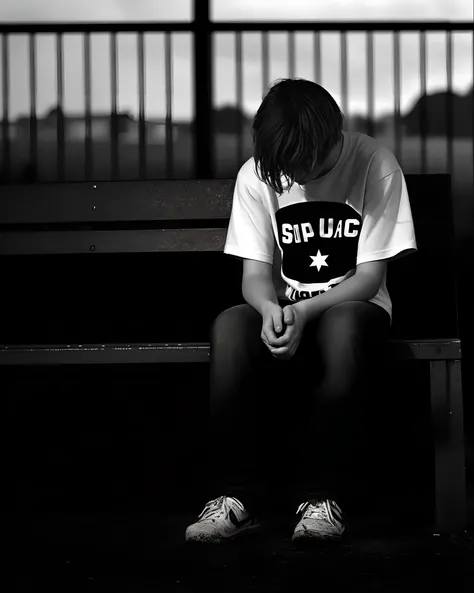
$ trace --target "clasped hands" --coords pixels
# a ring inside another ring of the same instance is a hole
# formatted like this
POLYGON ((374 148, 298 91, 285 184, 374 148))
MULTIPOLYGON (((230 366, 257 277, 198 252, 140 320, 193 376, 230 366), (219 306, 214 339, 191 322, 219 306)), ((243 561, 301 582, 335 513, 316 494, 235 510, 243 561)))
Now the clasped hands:
POLYGON ((268 348, 274 357, 280 360, 289 360, 294 356, 300 343, 306 323, 306 319, 304 314, 301 309, 292 304, 284 307, 283 309, 278 305, 274 303, 269 303, 264 309, 262 315, 262 326, 261 339, 268 348))

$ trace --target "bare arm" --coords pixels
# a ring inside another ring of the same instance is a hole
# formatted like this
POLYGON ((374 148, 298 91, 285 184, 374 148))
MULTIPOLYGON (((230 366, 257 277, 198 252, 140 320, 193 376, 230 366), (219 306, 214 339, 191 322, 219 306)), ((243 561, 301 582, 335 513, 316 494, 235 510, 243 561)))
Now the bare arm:
POLYGON ((272 277, 272 265, 255 260, 245 259, 243 263, 242 292, 243 296, 247 303, 259 312, 263 316, 264 309, 270 304, 278 305, 278 301, 272 277))
POLYGON ((279 304, 275 289, 273 282, 272 271, 272 265, 254 260, 245 259, 243 266, 242 293, 247 303, 262 315, 262 330, 261 337, 264 343, 269 347, 276 343, 279 334, 285 330, 285 325, 283 321, 283 312, 279 304))
POLYGON ((322 314, 325 310, 342 302, 349 301, 367 301, 373 298, 377 293, 380 287, 387 264, 387 260, 379 260, 361 264, 357 266, 355 274, 340 283, 327 292, 297 303, 294 306, 303 313, 307 321, 311 320, 322 314))

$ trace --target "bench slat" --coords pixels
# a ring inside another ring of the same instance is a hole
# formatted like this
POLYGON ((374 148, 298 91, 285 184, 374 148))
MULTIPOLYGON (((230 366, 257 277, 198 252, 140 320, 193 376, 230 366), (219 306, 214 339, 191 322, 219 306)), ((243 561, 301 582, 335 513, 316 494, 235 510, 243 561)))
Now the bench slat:
MULTIPOLYGON (((209 343, 173 343, 171 344, 103 344, 81 345, 63 345, 7 346, 0 347, 0 365, 53 365, 76 364, 117 364, 156 363, 172 363, 209 362, 209 343)), ((461 360, 461 342, 457 339, 445 340, 391 340, 390 345, 390 353, 393 358, 399 360, 461 360)))
POLYGON ((10 224, 101 222, 175 220, 190 219, 195 220, 217 218, 228 219, 230 215, 235 179, 220 179, 200 180, 190 179, 188 180, 163 180, 143 181, 51 183, 24 185, 7 185, 2 187, 2 198, 0 202, 0 220, 10 224))
POLYGON ((5 232, 0 232, 0 255, 70 254, 91 253, 139 253, 162 252, 199 252, 222 251, 224 247, 227 229, 223 228, 205 228, 201 229, 146 229, 124 230, 83 230, 61 231, 5 232))

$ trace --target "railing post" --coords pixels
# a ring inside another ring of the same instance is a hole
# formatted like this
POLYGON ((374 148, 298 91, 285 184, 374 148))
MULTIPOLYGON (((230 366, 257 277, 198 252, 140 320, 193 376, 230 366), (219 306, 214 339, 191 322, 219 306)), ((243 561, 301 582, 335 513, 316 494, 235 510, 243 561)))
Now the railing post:
POLYGON ((11 174, 11 142, 9 117, 10 97, 10 80, 9 57, 9 36, 5 31, 2 34, 2 101, 3 105, 2 124, 2 160, 0 172, 0 180, 5 183, 10 180, 11 174))
POLYGON ((212 178, 214 166, 213 160, 212 111, 212 54, 211 50, 212 38, 209 14, 210 0, 194 0, 194 86, 195 100, 194 139, 195 178, 212 178))

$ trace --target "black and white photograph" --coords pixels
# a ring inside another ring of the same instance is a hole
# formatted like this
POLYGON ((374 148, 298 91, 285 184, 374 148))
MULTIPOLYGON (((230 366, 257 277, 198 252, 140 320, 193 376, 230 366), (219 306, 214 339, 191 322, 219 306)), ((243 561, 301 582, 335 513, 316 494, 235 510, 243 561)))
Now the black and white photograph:
POLYGON ((3 518, 8 549, 13 542, 13 579, 4 585, 5 593, 132 593, 364 591, 430 593, 443 586, 456 593, 474 590, 474 399, 473 365, 474 143, 474 2, 468 0, 0 0, 0 265, 1 269, 0 380, 6 403, 3 518))

